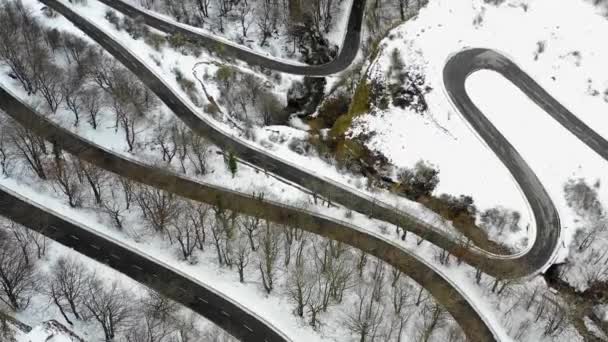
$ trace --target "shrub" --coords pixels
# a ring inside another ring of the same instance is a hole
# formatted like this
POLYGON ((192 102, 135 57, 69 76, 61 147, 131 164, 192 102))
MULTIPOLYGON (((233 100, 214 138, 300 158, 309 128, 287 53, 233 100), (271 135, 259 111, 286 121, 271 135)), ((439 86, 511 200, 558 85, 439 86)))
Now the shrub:
POLYGON ((114 10, 107 10, 105 14, 105 19, 109 22, 114 26, 116 30, 121 30, 120 19, 114 10))
POLYGON ((144 37, 144 39, 145 43, 151 46, 156 50, 157 50, 158 52, 165 42, 166 41, 165 36, 152 32, 148 32, 144 37))
POLYGON ((177 49, 183 47, 187 44, 187 39, 182 34, 178 33, 174 34, 171 34, 171 35, 167 37, 169 44, 172 48, 177 49))
POLYGON ((134 18, 136 19, 132 19, 128 17, 123 17, 123 27, 127 33, 135 39, 139 39, 142 37, 146 36, 149 30, 145 24, 143 17, 138 16, 134 18))
POLYGON ((322 119, 326 127, 331 127, 336 121, 339 117, 347 113, 349 108, 350 100, 345 93, 339 93, 339 94, 324 101, 318 111, 318 117, 322 119))
POLYGON ((416 200, 423 196, 430 196, 435 189, 439 182, 439 171, 422 161, 418 161, 413 169, 404 169, 398 174, 397 178, 400 183, 399 190, 405 194, 409 199, 416 200))

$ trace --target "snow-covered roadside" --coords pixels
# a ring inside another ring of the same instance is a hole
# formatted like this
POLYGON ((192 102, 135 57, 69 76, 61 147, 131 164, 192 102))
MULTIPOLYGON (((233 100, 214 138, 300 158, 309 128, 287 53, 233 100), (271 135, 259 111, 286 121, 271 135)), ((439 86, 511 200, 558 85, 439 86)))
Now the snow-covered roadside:
MULTIPOLYGON (((602 64, 608 55, 608 50, 598 42, 603 40, 602 35, 608 28, 608 20, 598 14, 595 8, 585 2, 574 0, 562 1, 558 7, 552 1, 542 0, 523 1, 508 0, 497 6, 486 4, 482 0, 464 1, 439 1, 431 1, 415 19, 394 30, 383 42, 382 54, 372 69, 372 74, 385 74, 390 65, 391 54, 395 48, 400 50, 405 66, 419 70, 426 78, 426 84, 434 89, 425 97, 429 107, 428 113, 423 115, 391 106, 389 111, 361 117, 353 131, 375 134, 368 145, 383 152, 398 166, 411 166, 420 159, 426 160, 440 169, 438 193, 471 194, 480 210, 501 206, 516 210, 522 214, 520 226, 525 227, 532 222, 531 213, 515 182, 506 169, 452 108, 443 92, 442 71, 448 55, 467 47, 488 47, 504 52, 544 87, 552 95, 599 133, 608 137, 608 103, 604 99, 603 93, 608 87, 608 74, 602 64)), ((572 226, 573 219, 569 209, 564 206, 562 185, 570 176, 585 175, 594 179, 604 175, 602 163, 587 153, 577 154, 578 163, 564 164, 567 154, 562 154, 562 161, 553 162, 566 141, 572 141, 565 129, 547 130, 531 118, 542 117, 542 124, 552 120, 544 113, 520 112, 529 108, 516 106, 522 96, 516 92, 511 99, 503 90, 504 81, 499 84, 485 80, 471 81, 468 84, 474 98, 495 104, 483 112, 502 120, 496 123, 510 141, 520 140, 516 146, 526 160, 534 166, 545 165, 544 170, 533 167, 558 205, 564 227, 572 226), (549 142, 547 153, 530 154, 529 147, 534 149, 541 140, 549 142), (510 111, 519 111, 521 121, 510 111), (523 135, 524 129, 537 130, 523 135), (585 155, 592 159, 580 159, 585 155), (509 128, 515 130, 507 134, 509 128)), ((526 236, 525 228, 518 233, 501 235, 500 240, 512 246, 526 236)), ((575 151, 587 148, 575 142, 575 151)), ((567 242, 573 229, 565 231, 567 242)))
MULTIPOLYGON (((286 141, 279 139, 283 143, 275 143, 273 137, 275 132, 258 128, 256 132, 257 140, 251 143, 258 148, 272 151, 277 157, 297 165, 302 165, 312 174, 317 174, 350 187, 355 187, 357 191, 385 202, 426 222, 454 233, 450 223, 442 219, 436 214, 420 204, 392 194, 386 191, 377 191, 371 192, 365 188, 365 177, 345 173, 314 155, 300 155, 290 150, 286 141)), ((162 76, 175 92, 180 93, 185 101, 190 102, 180 89, 171 70, 175 67, 179 67, 186 75, 190 73, 197 60, 212 58, 206 55, 198 58, 190 56, 184 56, 172 49, 164 48, 161 52, 157 52, 141 40, 135 40, 123 31, 117 32, 114 28, 104 17, 106 6, 96 1, 89 1, 86 6, 65 4, 75 7, 79 13, 103 29, 138 55, 153 71, 162 76), (161 61, 160 66, 155 61, 161 61)), ((45 24, 75 32, 78 36, 86 37, 62 16, 51 20, 41 17, 45 24)), ((216 122, 213 124, 231 134, 238 135, 243 135, 227 123, 216 122)), ((98 134, 94 132, 78 132, 103 146, 106 141, 87 134, 98 134)), ((287 75, 281 77, 281 87, 292 83, 286 79, 295 76, 287 75)), ((209 82, 209 92, 213 91, 214 84, 209 82)), ((200 115, 209 115, 201 110, 200 115)), ((173 114, 160 112, 160 115, 173 114)), ((201 94, 203 89, 197 88, 201 94)), ((279 86, 276 91, 280 93, 279 86)), ((86 41, 91 41, 89 37, 86 41)), ((263 74, 258 74, 263 78, 263 74)))
MULTIPOLYGON (((468 286, 470 286, 474 287, 473 282, 471 279, 470 275, 471 271, 470 269, 464 268, 464 270, 468 270, 469 271, 467 277, 467 283, 464 284, 465 288, 468 286)), ((363 222, 359 222, 362 224, 366 227, 374 226, 375 227, 378 225, 376 224, 369 223, 363 222)), ((415 244, 413 238, 408 238, 408 243, 413 245, 415 244)), ((488 299, 486 298, 482 298, 480 299, 476 299, 476 302, 482 302, 488 299)), ((467 289, 467 292, 476 292, 474 291, 468 291, 467 289)), ((488 300, 491 302, 495 302, 496 301, 488 300)), ((161 247, 166 248, 166 245, 161 247)), ((462 273, 462 269, 460 272, 462 273)), ((232 276, 234 277, 234 273, 232 276)), ((275 309, 273 306, 273 310, 275 309)))
MULTIPOLYGON (((292 305, 284 294, 267 296, 259 284, 257 276, 243 284, 238 282, 238 277, 236 271, 218 267, 213 250, 209 248, 197 256, 198 262, 194 265, 177 260, 175 249, 170 246, 166 240, 158 236, 147 237, 144 242, 138 242, 123 233, 107 227, 106 219, 99 217, 95 210, 70 208, 53 194, 49 193, 49 188, 36 182, 29 184, 10 178, 4 178, 0 180, 1 185, 40 205, 44 206, 94 230, 98 231, 132 247, 142 253, 147 254, 193 277, 207 286, 228 297, 255 312, 288 336, 298 336, 297 340, 314 341, 349 341, 349 335, 342 323, 343 313, 348 311, 348 300, 324 314, 324 328, 320 334, 298 320, 292 313, 292 305)), ((449 277, 451 283, 461 290, 497 334, 501 341, 510 341, 507 333, 503 328, 493 306, 499 306, 501 300, 483 288, 474 284, 474 269, 467 265, 459 265, 441 266, 437 261, 438 249, 429 243, 418 245, 418 237, 410 233, 404 242, 389 229, 383 228, 382 223, 354 213, 351 219, 358 227, 382 238, 399 244, 421 259, 428 265, 449 277)), ((333 208, 327 212, 330 216, 343 215, 342 211, 333 208)), ((131 231, 145 229, 134 220, 135 227, 130 228, 131 231)), ((252 274, 256 266, 250 266, 252 274)))
MULTIPOLYGON (((29 306, 24 310, 14 315, 18 320, 32 326, 32 330, 28 333, 16 331, 17 342, 78 342, 80 341, 70 336, 70 331, 86 341, 103 340, 104 336, 103 331, 93 319, 87 322, 75 319, 72 326, 66 326, 69 330, 65 331, 50 321, 55 320, 61 324, 66 325, 58 309, 46 295, 37 292, 31 299, 29 306)), ((133 300, 144 296, 147 289, 130 278, 108 267, 73 250, 53 241, 49 241, 43 258, 36 260, 36 270, 42 274, 47 274, 52 266, 61 258, 76 260, 83 265, 87 272, 94 275, 108 285, 116 281, 122 289, 127 289, 135 296, 133 300)), ((214 328, 213 324, 199 316, 195 324, 201 332, 214 328)), ((46 278, 42 278, 40 286, 47 286, 46 278)), ((183 314, 191 311, 187 310, 183 314)))
MULTIPOLYGON (((522 155, 539 177, 556 205, 560 214, 565 246, 569 245, 574 234, 578 219, 572 212, 564 196, 564 183, 571 178, 584 178, 592 183, 598 180, 602 184, 608 181, 608 163, 527 98, 515 87, 498 74, 490 71, 479 71, 469 77, 466 86, 473 101, 490 120, 522 155)), ((608 191, 600 187, 598 192, 603 202, 608 198, 608 191)), ((566 258, 567 250, 563 248, 561 256, 566 258)))
MULTIPOLYGON (((300 57, 300 51, 297 49, 290 51, 293 44, 288 35, 275 35, 268 40, 266 44, 262 46, 259 44, 261 33, 258 24, 255 20, 255 15, 260 15, 259 11, 262 9, 261 5, 255 0, 246 5, 245 15, 242 23, 236 21, 236 15, 232 14, 229 22, 222 25, 222 30, 215 29, 212 24, 213 19, 209 20, 203 27, 198 27, 182 24, 181 25, 187 26, 191 29, 223 41, 228 44, 232 45, 245 47, 263 56, 281 58, 296 64, 302 64, 294 61, 300 57), (243 23, 247 28, 247 36, 243 36, 242 29, 243 23)), ((329 43, 341 48, 346 30, 351 7, 354 0, 341 0, 332 10, 330 15, 334 22, 329 26, 329 31, 325 36, 329 43)), ((209 17, 214 19, 219 17, 219 5, 212 2, 209 7, 209 17)), ((157 17, 175 22, 176 20, 170 16, 159 12, 152 8, 149 12, 157 17)), ((140 1, 134 0, 122 0, 132 5, 145 9, 140 1)), ((279 24, 279 28, 275 31, 289 30, 283 26, 290 20, 286 18, 279 24)), ((237 11, 241 11, 240 7, 237 11)))

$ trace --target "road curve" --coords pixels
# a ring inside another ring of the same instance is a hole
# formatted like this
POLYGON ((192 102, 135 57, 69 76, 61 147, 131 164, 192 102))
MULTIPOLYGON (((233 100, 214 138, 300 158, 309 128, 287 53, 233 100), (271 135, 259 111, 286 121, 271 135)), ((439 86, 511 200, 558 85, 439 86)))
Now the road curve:
POLYGON ((267 56, 226 39, 211 35, 191 26, 178 23, 153 12, 134 6, 120 0, 98 0, 103 3, 130 17, 138 17, 143 19, 146 24, 160 31, 170 34, 179 34, 190 41, 220 52, 222 56, 243 60, 250 64, 286 73, 309 76, 324 76, 333 74, 343 71, 351 65, 359 51, 361 30, 365 10, 366 0, 353 0, 348 22, 339 53, 331 62, 320 65, 309 65, 267 56))
POLYGON ((449 57, 443 71, 443 81, 449 98, 457 110, 497 156, 517 181, 525 196, 532 210, 536 223, 537 234, 533 245, 525 256, 527 262, 538 270, 548 262, 560 240, 561 225, 557 209, 540 180, 514 147, 510 143, 486 117, 473 102, 466 92, 465 83, 469 75, 480 70, 489 70, 499 73, 517 87, 530 99, 595 152, 608 162, 608 141, 602 137, 557 101, 517 65, 505 56, 493 50, 482 48, 471 48, 459 52, 449 57))
MULTIPOLYGON (((385 203, 374 200, 371 196, 307 170, 300 165, 294 165, 245 140, 236 137, 220 128, 213 120, 205 116, 199 116, 198 111, 167 85, 163 79, 154 72, 132 52, 125 46, 115 40, 94 24, 79 15, 61 1, 57 0, 39 0, 60 13, 138 76, 172 111, 196 133, 206 137, 219 147, 234 153, 244 160, 263 168, 281 177, 322 195, 353 210, 399 226, 458 256, 469 264, 482 270, 486 273, 499 278, 517 278, 530 275, 542 269, 557 246, 557 241, 549 241, 555 245, 549 250, 528 251, 511 255, 494 254, 475 247, 469 248, 453 237, 426 223, 385 203), (544 260, 538 255, 545 255, 544 260)), ((123 2, 119 0, 104 0, 109 3, 123 2)), ((552 226, 549 228, 559 230, 559 226, 552 226)), ((539 227, 550 227, 543 225, 539 227)))
POLYGON ((242 341, 252 341, 285 342, 291 340, 267 322, 237 303, 209 288, 192 278, 155 259, 151 256, 134 251, 132 247, 126 245, 93 229, 88 228, 44 207, 44 204, 36 203, 19 195, 0 185, 0 214, 16 222, 40 233, 74 250, 108 266, 122 273, 203 316, 242 341))
MULTIPOLYGON (((487 324, 470 303, 468 297, 448 280, 434 270, 431 265, 405 249, 382 236, 315 212, 290 206, 197 181, 176 173, 144 164, 106 149, 71 132, 52 122, 23 102, 0 85, 0 108, 20 124, 72 155, 104 169, 135 181, 168 191, 193 200, 223 207, 223 208, 267 219, 274 222, 292 225, 321 236, 344 243, 366 252, 392 265, 421 285, 442 305, 449 311, 464 331, 470 341, 495 341, 494 334, 487 324)), ((0 202, 0 214, 12 218, 11 207, 3 204, 8 202, 0 202)), ((37 226, 27 222, 17 221, 36 230, 37 226)), ((233 335, 247 341, 251 340, 240 336, 242 330, 233 335)), ((231 326, 219 325, 232 334, 231 326)), ((232 323, 239 329, 239 321, 232 323)), ((273 331, 272 327, 267 327, 266 332, 273 331)), ((89 255, 85 245, 84 254, 89 255)), ((205 311, 196 311, 205 316, 205 311)), ((148 268, 141 266, 147 273, 148 268)), ((82 230, 90 231, 81 226, 82 230)), ((212 313, 218 311, 213 308, 212 313)))

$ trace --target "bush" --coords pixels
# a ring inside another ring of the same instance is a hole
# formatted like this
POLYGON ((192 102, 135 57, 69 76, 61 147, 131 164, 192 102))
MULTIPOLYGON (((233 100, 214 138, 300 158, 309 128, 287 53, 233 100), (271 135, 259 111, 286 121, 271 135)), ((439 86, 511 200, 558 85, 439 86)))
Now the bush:
POLYGON ((144 37, 144 39, 145 43, 151 46, 156 50, 159 51, 161 47, 162 47, 166 40, 164 36, 153 32, 148 32, 144 37))
POLYGON ((432 88, 425 85, 426 81, 424 75, 414 70, 406 70, 394 75, 397 78, 389 84, 389 90, 393 105, 403 109, 408 108, 413 110, 417 113, 422 114, 428 110, 428 106, 424 96, 432 90, 432 88))
POLYGON ((227 91, 233 84, 236 78, 236 72, 231 66, 223 65, 218 68, 215 75, 215 78, 218 82, 222 86, 224 91, 227 91))
POLYGON ((318 117, 322 120, 326 127, 330 127, 333 126, 337 119, 341 116, 347 113, 349 108, 350 100, 345 93, 339 93, 339 94, 324 101, 318 111, 318 117))
POLYGON ((174 73, 176 80, 180 87, 187 95, 190 99, 196 106, 200 107, 201 100, 197 93, 196 85, 193 81, 185 77, 181 71, 177 68, 173 68, 172 71, 174 73))
POLYGON ((400 171, 397 177, 400 184, 398 187, 400 191, 404 193, 407 198, 415 200, 423 196, 430 196, 439 183, 439 171, 422 161, 418 161, 413 169, 404 169, 400 171))
POLYGON ((514 211, 503 208, 493 208, 486 210, 480 214, 480 218, 481 226, 489 231, 494 229, 499 236, 503 233, 505 228, 508 228, 510 232, 514 233, 520 230, 519 224, 521 219, 519 212, 514 211))
POLYGON ((178 33, 176 34, 171 34, 167 39, 169 43, 169 44, 172 48, 177 49, 183 47, 187 44, 187 39, 182 34, 178 33))
POLYGON ((195 88, 195 83, 191 80, 187 78, 186 79, 180 69, 176 68, 173 68, 172 71, 174 73, 176 80, 182 89, 183 90, 187 92, 193 91, 197 88, 195 88))
POLYGON ((137 16, 134 20, 128 17, 123 17, 123 27, 127 33, 135 39, 139 39, 146 36, 149 30, 145 24, 144 20, 141 16, 137 16))
POLYGON ((114 10, 107 10, 105 14, 105 19, 109 22, 114 26, 116 30, 121 30, 120 19, 114 10))
POLYGON ((396 48, 394 48, 391 54, 391 68, 397 71, 402 71, 404 67, 400 51, 396 48))

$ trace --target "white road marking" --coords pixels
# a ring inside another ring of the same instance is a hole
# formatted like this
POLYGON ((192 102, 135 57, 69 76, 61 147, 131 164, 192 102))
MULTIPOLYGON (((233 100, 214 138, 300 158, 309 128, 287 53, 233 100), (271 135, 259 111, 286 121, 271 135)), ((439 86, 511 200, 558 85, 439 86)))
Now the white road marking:
POLYGON ((244 327, 251 332, 253 332, 253 330, 249 327, 247 325, 243 324, 243 328, 244 327))
POLYGON ((70 235, 71 238, 75 240, 81 240, 79 238, 74 235, 70 235))
POLYGON ((197 297, 197 299, 207 304, 209 304, 207 303, 209 302, 204 299, 200 297, 197 297))
POLYGON ((139 271, 143 271, 143 268, 140 267, 136 265, 132 265, 132 267, 138 269, 139 271))
POLYGON ((225 315, 226 317, 230 317, 230 315, 226 312, 222 310, 220 310, 221 314, 225 315))
POLYGON ((156 274, 152 274, 153 277, 158 278, 158 275, 156 274))
POLYGON ((114 254, 110 254, 110 256, 116 259, 120 260, 120 257, 114 254))
POLYGON ((49 225, 49 229, 50 228, 56 231, 58 229, 52 225, 49 225))
POLYGON ((100 247, 96 246, 97 245, 90 244, 91 247, 97 250, 100 250, 100 247))

